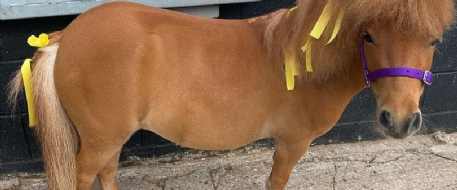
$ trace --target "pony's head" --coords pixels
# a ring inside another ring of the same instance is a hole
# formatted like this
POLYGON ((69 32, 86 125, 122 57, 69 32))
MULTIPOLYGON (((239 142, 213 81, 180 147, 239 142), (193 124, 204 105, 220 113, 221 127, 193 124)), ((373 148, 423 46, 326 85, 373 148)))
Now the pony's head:
MULTIPOLYGON (((363 79, 358 83, 355 78, 363 75, 361 54, 358 47, 363 42, 368 71, 376 71, 382 69, 403 67, 423 72, 431 69, 432 61, 436 46, 441 40, 444 30, 451 26, 455 12, 453 0, 382 0, 378 1, 368 0, 297 0, 297 7, 289 10, 281 10, 271 15, 266 24, 265 37, 265 46, 268 51, 268 62, 283 64, 286 57, 297 62, 296 69, 302 73, 300 80, 319 86, 323 84, 338 84, 343 81, 360 84, 363 79), (316 21, 324 14, 327 4, 332 15, 320 40, 312 39, 312 63, 313 72, 308 73, 305 67, 307 59, 301 48, 309 41, 311 31, 317 26, 316 21), (338 35, 334 41, 327 45, 327 41, 333 34, 334 29, 338 25, 336 19, 342 9, 344 16, 338 35)), ((389 76, 372 80, 370 83, 378 104, 377 113, 382 133, 386 136, 396 138, 406 138, 419 130, 422 123, 422 115, 418 104, 425 87, 424 80, 402 76, 389 76)))
MULTIPOLYGON (((423 0, 393 0, 383 1, 357 0, 348 5, 348 13, 358 14, 351 16, 359 27, 363 39, 364 53, 369 72, 387 68, 410 68, 428 72, 431 68, 436 45, 442 40, 443 31, 451 24, 454 13, 454 3, 450 0, 431 1, 423 0)), ((388 76, 373 80, 369 83, 377 100, 377 115, 381 131, 386 137, 401 138, 406 138, 419 131, 422 123, 422 115, 419 106, 420 98, 428 82, 420 79, 402 76, 388 76)), ((402 70, 406 72, 416 72, 409 70, 402 70)))
MULTIPOLYGON (((422 121, 422 115, 419 106, 420 98, 424 90, 425 82, 421 80, 404 76, 389 76, 387 77, 379 78, 369 82, 377 102, 377 115, 381 132, 388 137, 399 138, 405 138, 415 133, 420 129, 422 121)), ((440 35, 424 37, 412 34, 407 36, 396 33, 387 27, 379 25, 373 25, 365 28, 364 37, 366 61, 369 71, 376 71, 380 69, 391 68, 413 68, 418 70, 427 72, 431 68, 435 47, 440 40, 440 35)))

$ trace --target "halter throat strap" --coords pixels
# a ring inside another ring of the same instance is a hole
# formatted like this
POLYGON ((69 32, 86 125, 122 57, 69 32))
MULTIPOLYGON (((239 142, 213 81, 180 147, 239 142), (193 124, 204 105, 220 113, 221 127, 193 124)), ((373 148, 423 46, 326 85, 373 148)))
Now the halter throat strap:
POLYGON ((432 84, 433 80, 433 73, 428 70, 423 71, 421 70, 416 69, 407 67, 401 67, 385 68, 373 71, 374 72, 369 72, 368 68, 365 54, 364 41, 362 41, 360 47, 360 49, 365 77, 365 81, 368 87, 370 87, 371 80, 372 81, 380 78, 389 77, 395 77, 400 76, 413 78, 418 79, 424 82, 424 84, 428 86, 432 84))

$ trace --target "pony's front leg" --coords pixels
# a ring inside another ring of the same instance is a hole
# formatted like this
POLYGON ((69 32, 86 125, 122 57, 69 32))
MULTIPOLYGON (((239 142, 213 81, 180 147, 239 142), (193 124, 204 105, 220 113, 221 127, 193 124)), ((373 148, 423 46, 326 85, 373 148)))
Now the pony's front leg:
POLYGON ((287 183, 292 170, 298 161, 310 146, 312 139, 306 139, 306 138, 302 140, 297 142, 289 142, 279 139, 275 139, 275 152, 273 158, 274 161, 272 170, 270 176, 266 182, 266 188, 269 190, 283 190, 287 183))

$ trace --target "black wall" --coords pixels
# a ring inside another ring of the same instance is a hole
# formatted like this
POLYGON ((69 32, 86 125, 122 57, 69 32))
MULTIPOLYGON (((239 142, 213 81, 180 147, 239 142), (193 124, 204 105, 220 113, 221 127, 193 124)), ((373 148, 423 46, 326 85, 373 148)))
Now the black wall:
MULTIPOLYGON (((42 169, 39 150, 36 140, 33 134, 33 129, 28 127, 27 111, 25 101, 21 99, 18 111, 13 114, 6 104, 6 85, 10 80, 13 74, 20 66, 24 59, 32 56, 35 49, 28 46, 25 40, 32 34, 46 33, 65 28, 76 16, 55 17, 7 21, 1 21, 0 27, 0 173, 15 171, 36 171, 42 169)), ((432 71, 437 74, 434 84, 426 90, 425 94, 421 101, 422 109, 427 119, 428 127, 425 132, 444 131, 456 131, 457 121, 457 27, 446 33, 444 43, 438 47, 440 53, 436 54, 434 66, 432 71)), ((353 142, 361 140, 370 140, 381 139, 380 135, 373 131, 372 127, 376 105, 374 98, 369 89, 365 89, 362 93, 355 97, 342 116, 338 125, 327 134, 314 142, 318 144, 353 142)), ((149 157, 167 153, 184 151, 188 150, 179 147, 150 132, 144 131, 138 131, 125 146, 121 159, 124 160, 129 156, 149 157)), ((223 5, 221 9, 221 18, 234 19, 247 18, 264 14, 280 8, 293 6, 294 0, 265 0, 261 2, 254 3, 223 5)), ((261 142, 272 143, 268 140, 261 142)))

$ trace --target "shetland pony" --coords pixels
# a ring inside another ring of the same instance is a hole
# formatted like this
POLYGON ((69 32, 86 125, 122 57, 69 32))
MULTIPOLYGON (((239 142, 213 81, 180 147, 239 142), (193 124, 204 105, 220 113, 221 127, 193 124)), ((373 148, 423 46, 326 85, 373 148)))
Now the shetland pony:
MULTIPOLYGON (((295 10, 282 9, 264 16, 243 20, 218 20, 202 18, 126 2, 107 3, 83 13, 64 30, 51 34, 51 45, 38 49, 33 59, 33 81, 38 124, 35 131, 39 137, 50 190, 88 190, 97 175, 104 190, 118 189, 115 178, 121 148, 133 133, 141 129, 152 131, 181 146, 209 150, 233 149, 262 138, 275 138, 274 165, 265 187, 270 190, 283 190, 293 167, 310 145, 311 141, 327 132, 335 125, 351 98, 366 86, 359 46, 362 39, 368 68, 372 70, 395 67, 408 67, 423 70, 430 70, 436 43, 441 39, 444 30, 451 25, 454 14, 454 6, 451 0, 430 1, 422 0, 333 0, 333 8, 342 9, 346 12, 337 38, 327 46, 324 40, 315 40, 312 47, 313 72, 306 72, 306 58, 301 49, 326 5, 328 0, 303 0, 295 10), (284 75, 284 61, 287 52, 297 62, 298 80, 294 90, 288 92, 284 75)), ((377 101, 380 130, 388 137, 405 138, 413 134, 420 128, 422 120, 418 103, 425 86, 422 81, 407 77, 385 77, 370 82, 377 101)), ((21 89, 22 77, 19 72, 12 82, 10 99, 13 103, 21 89)), ((325 30, 322 38, 329 39, 332 30, 325 30)), ((331 21, 328 27, 332 28, 336 23, 331 21)))

